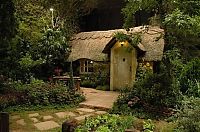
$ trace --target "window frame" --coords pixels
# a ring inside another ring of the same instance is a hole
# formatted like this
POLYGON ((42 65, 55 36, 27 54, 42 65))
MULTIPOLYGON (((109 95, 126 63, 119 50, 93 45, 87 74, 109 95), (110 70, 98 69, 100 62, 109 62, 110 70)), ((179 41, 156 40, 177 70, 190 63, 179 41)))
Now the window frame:
POLYGON ((94 61, 87 59, 80 59, 79 61, 80 65, 79 72, 81 74, 90 74, 94 72, 94 61), (92 69, 90 72, 90 67, 92 69))

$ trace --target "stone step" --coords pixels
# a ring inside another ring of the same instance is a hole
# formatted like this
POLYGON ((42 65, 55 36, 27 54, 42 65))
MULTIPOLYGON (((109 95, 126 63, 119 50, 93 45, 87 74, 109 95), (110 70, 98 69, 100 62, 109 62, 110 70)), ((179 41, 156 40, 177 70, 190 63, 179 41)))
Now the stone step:
POLYGON ((60 126, 57 122, 53 121, 44 121, 46 122, 42 122, 34 124, 34 125, 37 129, 41 131, 45 130, 49 130, 55 128, 60 127, 60 126))
POLYGON ((79 107, 84 108, 97 109, 98 110, 107 111, 111 109, 110 107, 99 105, 90 104, 82 102, 82 103, 79 104, 79 107))

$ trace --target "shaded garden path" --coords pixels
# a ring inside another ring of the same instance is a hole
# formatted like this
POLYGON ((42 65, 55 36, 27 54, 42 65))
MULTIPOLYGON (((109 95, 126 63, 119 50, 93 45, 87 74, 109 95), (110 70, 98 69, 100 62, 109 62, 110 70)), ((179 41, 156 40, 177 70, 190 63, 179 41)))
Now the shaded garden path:
POLYGON ((117 98, 119 93, 117 92, 96 90, 91 88, 81 88, 82 91, 86 97, 86 101, 82 102, 78 108, 67 109, 59 110, 51 110, 37 111, 33 111, 19 112, 11 113, 10 120, 10 131, 13 132, 23 132, 32 131, 37 132, 41 131, 48 132, 56 132, 61 131, 62 123, 67 120, 72 118, 78 121, 82 121, 83 120, 87 117, 104 114, 107 113, 106 110, 110 109, 117 98))
POLYGON ((118 92, 110 91, 103 91, 90 88, 81 88, 81 89, 83 92, 86 98, 86 101, 85 101, 81 103, 80 104, 81 107, 97 108, 100 109, 107 110, 111 108, 112 108, 114 101, 116 101, 117 98, 119 94, 118 92))

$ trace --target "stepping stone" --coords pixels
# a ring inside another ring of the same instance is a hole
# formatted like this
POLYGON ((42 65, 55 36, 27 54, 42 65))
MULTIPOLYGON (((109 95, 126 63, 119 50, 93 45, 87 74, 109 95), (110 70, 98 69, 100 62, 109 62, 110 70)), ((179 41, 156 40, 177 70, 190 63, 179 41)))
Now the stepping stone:
POLYGON ((53 121, 44 121, 46 122, 42 122, 34 124, 34 125, 38 130, 42 131, 43 130, 47 130, 55 128, 60 127, 59 124, 53 121))
POLYGON ((95 110, 87 108, 80 108, 76 109, 76 110, 89 113, 96 111, 95 110))
POLYGON ((72 117, 76 116, 76 114, 72 112, 57 112, 59 113, 55 113, 57 117, 62 118, 60 119, 68 117, 72 117))
POLYGON ((39 122, 40 121, 36 118, 29 118, 35 123, 39 122))
POLYGON ((76 114, 72 112, 66 112, 69 117, 73 117, 77 115, 76 114))
POLYGON ((48 120, 53 119, 53 117, 49 115, 47 116, 43 116, 43 120, 48 120))
POLYGON ((39 115, 39 113, 34 113, 32 114, 28 114, 29 117, 38 117, 39 115))
POLYGON ((86 118, 94 115, 92 114, 86 114, 88 115, 83 115, 75 118, 75 120, 80 121, 86 120, 84 119, 86 118))
POLYGON ((13 115, 15 116, 11 116, 12 121, 13 120, 20 119, 20 115, 13 115))
POLYGON ((16 123, 20 125, 25 126, 26 124, 24 120, 25 119, 19 119, 21 120, 17 120, 16 123))
POLYGON ((74 111, 80 115, 83 115, 85 113, 81 111, 74 111))
POLYGON ((57 117, 62 118, 66 118, 67 117, 67 113, 65 112, 57 112, 59 113, 55 113, 57 117))
POLYGON ((102 114, 106 114, 108 112, 104 111, 96 111, 95 114, 102 115, 102 114))

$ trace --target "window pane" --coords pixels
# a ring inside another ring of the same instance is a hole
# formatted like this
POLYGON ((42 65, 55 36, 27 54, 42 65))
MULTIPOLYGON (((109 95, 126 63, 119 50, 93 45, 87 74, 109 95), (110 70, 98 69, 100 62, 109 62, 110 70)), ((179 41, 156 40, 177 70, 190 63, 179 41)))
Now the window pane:
POLYGON ((89 67, 93 67, 93 63, 90 63, 89 61, 88 65, 89 67))
POLYGON ((85 67, 85 72, 88 72, 87 68, 89 67, 85 67))
POLYGON ((84 72, 84 67, 82 65, 80 68, 81 73, 82 72, 84 72))
POLYGON ((85 61, 85 67, 89 66, 88 65, 88 61, 85 61))
POLYGON ((89 67, 88 70, 88 72, 93 72, 93 70, 94 72, 93 67, 89 67))

